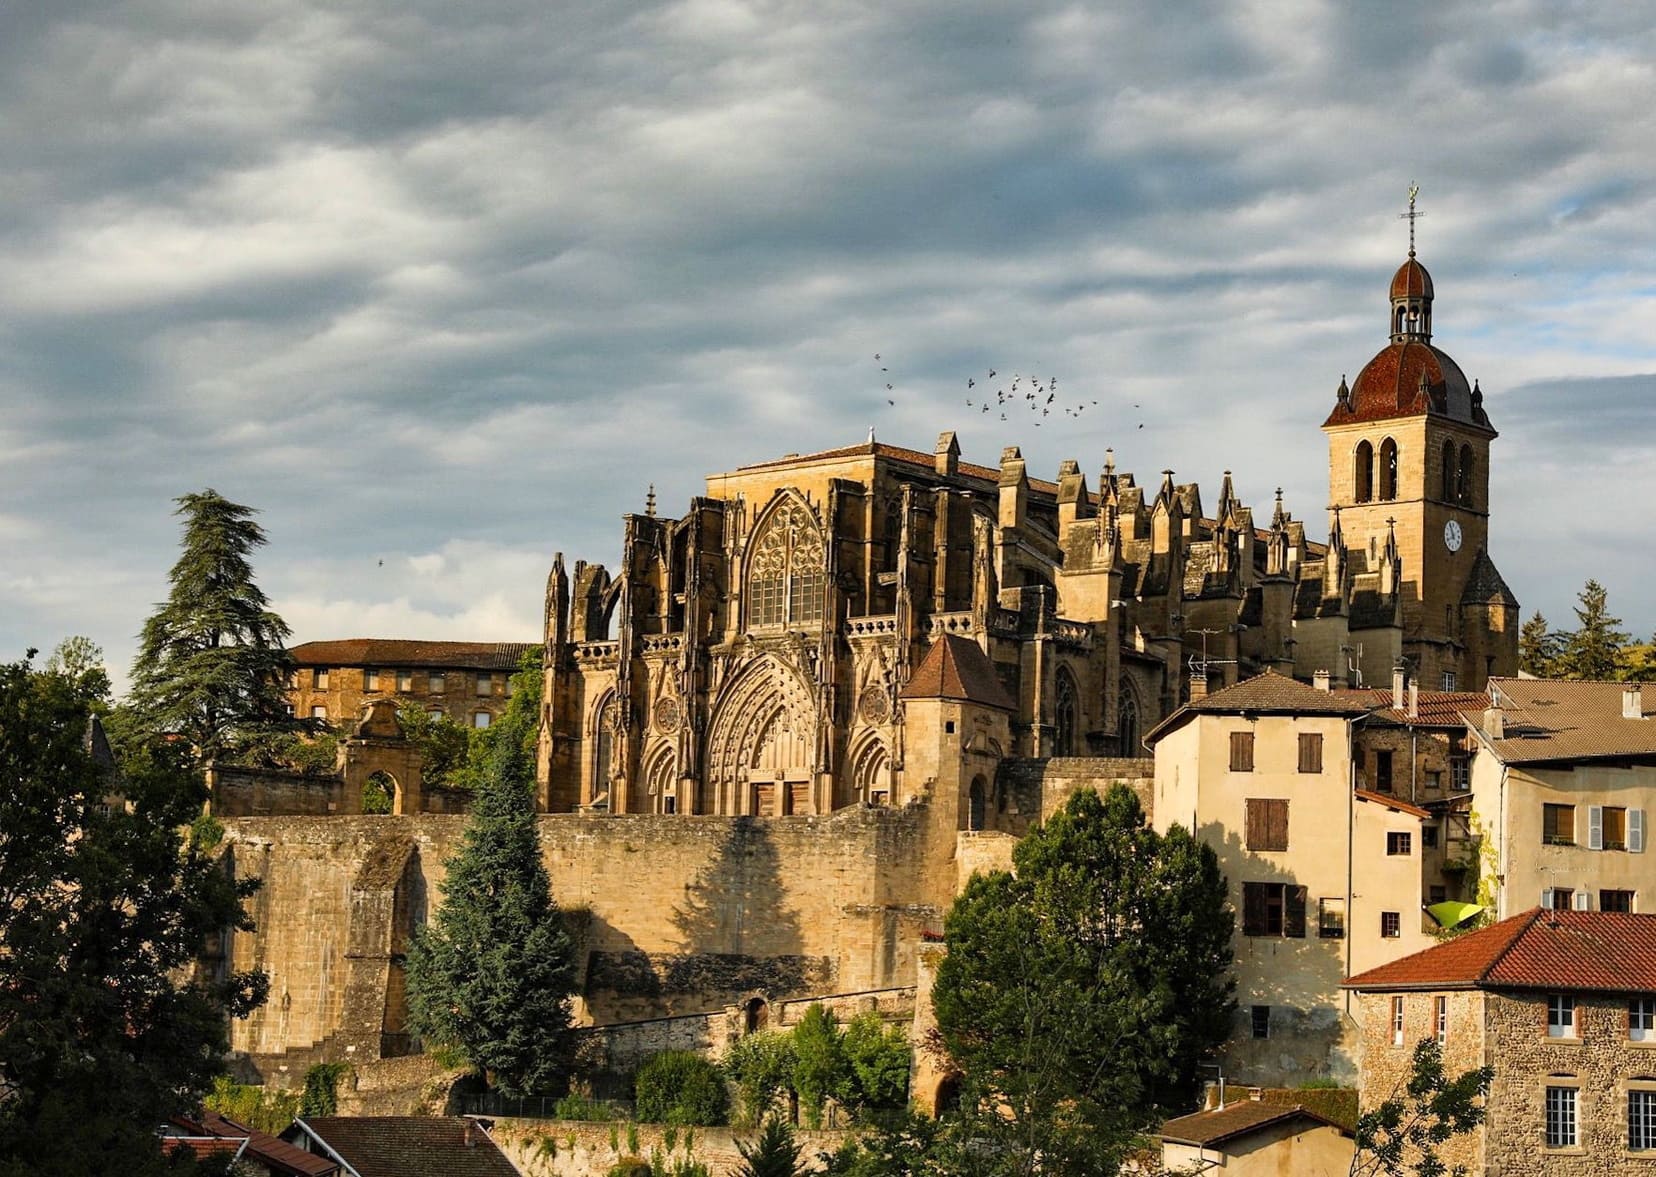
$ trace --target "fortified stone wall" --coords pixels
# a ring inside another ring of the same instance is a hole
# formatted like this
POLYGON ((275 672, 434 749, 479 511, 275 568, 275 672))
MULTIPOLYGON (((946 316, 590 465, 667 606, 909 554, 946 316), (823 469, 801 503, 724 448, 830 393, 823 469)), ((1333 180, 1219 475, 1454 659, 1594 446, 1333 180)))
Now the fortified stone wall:
MULTIPOLYGON (((537 1177, 603 1177, 623 1156, 636 1155, 647 1161, 657 1154, 675 1161, 688 1157, 705 1165, 712 1174, 734 1173, 743 1162, 735 1143, 758 1135, 756 1131, 734 1131, 728 1128, 673 1128, 661 1125, 631 1125, 499 1117, 494 1119, 491 1137, 520 1172, 537 1177), (668 1149, 669 1133, 673 1147, 668 1149)), ((818 1154, 835 1152, 849 1136, 847 1132, 796 1130, 795 1136, 802 1147, 802 1158, 814 1162, 818 1154)))
MULTIPOLYGON (((917 901, 929 866, 921 807, 899 809, 853 808, 831 816, 766 819, 659 815, 542 817, 540 829, 555 898, 583 926, 585 1017, 596 1024, 724 1009, 750 1001, 888 989, 914 983, 914 952, 924 929, 940 923, 938 906, 917 901)), ((225 852, 236 875, 264 880, 250 906, 259 930, 233 937, 232 968, 264 968, 271 978, 271 1000, 248 1020, 232 1025, 233 1048, 251 1054, 258 1068, 326 1057, 358 1060, 406 1050, 400 959, 408 935, 439 903, 444 863, 458 844, 465 819, 447 814, 396 817, 247 817, 226 821, 225 852)))

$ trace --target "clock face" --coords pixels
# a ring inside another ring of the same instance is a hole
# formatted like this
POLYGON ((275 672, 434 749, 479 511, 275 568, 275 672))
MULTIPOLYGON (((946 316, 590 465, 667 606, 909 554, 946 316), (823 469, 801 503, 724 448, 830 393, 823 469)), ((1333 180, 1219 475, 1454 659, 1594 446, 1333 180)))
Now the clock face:
POLYGON ((1462 529, 1457 520, 1449 520, 1445 525, 1443 536, 1445 544, 1450 552, 1458 552, 1462 543, 1462 529))

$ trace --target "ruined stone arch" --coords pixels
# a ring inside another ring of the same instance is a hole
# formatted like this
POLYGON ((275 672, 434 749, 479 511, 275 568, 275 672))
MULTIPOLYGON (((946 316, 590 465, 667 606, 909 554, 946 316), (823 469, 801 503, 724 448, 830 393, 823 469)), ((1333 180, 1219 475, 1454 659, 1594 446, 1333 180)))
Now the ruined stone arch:
POLYGON ((791 799, 812 781, 816 743, 814 695, 800 675, 779 658, 769 654, 758 657, 732 676, 715 705, 706 743, 706 763, 695 804, 695 813, 755 813, 756 786, 779 784, 791 799))
POLYGON ((862 802, 877 805, 895 804, 897 800, 895 784, 892 778, 890 756, 883 739, 875 733, 869 732, 858 742, 851 755, 851 777, 855 797, 862 802))
POLYGON ((396 812, 397 798, 401 790, 394 776, 384 769, 377 769, 368 775, 362 786, 361 793, 361 812, 365 814, 390 814, 396 812))
POLYGON ((746 629, 821 625, 824 616, 826 580, 824 531, 812 507, 796 490, 786 489, 780 491, 755 522, 744 568, 746 629))

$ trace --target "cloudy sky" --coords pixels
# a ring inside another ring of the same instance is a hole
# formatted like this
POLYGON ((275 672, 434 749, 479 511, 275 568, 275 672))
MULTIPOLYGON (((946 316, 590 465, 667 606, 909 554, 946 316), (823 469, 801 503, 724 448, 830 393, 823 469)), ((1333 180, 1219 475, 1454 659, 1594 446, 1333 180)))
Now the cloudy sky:
POLYGON ((1215 492, 1222 469, 1260 506, 1282 485, 1291 510, 1325 532, 1326 450, 1318 427, 1338 385, 1386 341, 1386 282, 1406 250, 1405 189, 1421 184, 1420 253, 1437 282, 1436 340, 1481 382, 1495 426, 1493 553, 1522 602, 1561 623, 1583 579, 1597 575, 1633 631, 1656 628, 1649 578, 1656 458, 1656 9, 1651 3, 987 2, 976 0, 686 0, 682 3, 383 0, 58 0, 0 8, 0 657, 84 632, 123 670, 177 550, 172 497, 205 486, 260 509, 271 539, 256 570, 299 640, 364 635, 533 640, 551 553, 614 562, 622 512, 641 509, 648 484, 677 512, 710 470, 878 436, 925 450, 948 427, 979 462, 1016 443, 1045 476, 1071 456, 1096 478, 1107 445, 1144 481, 1166 466, 1215 492), (1098 408, 1043 428, 966 408, 965 380, 990 368, 1049 376, 1098 408))

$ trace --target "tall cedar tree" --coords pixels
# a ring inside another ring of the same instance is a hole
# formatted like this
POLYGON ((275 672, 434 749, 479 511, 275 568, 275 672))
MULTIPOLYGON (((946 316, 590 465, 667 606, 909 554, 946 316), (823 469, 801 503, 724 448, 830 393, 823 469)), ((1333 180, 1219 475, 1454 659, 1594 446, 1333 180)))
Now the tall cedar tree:
POLYGON ((509 1096, 554 1091, 568 1073, 572 996, 575 978, 574 945, 553 898, 541 853, 533 794, 533 731, 539 697, 537 668, 532 675, 519 675, 506 716, 490 730, 488 771, 477 787, 461 847, 447 863, 442 902, 431 922, 411 941, 406 965, 412 1027, 429 1043, 460 1048, 496 1089, 509 1096))
POLYGON ((1106 1174, 1115 1172, 1136 1134, 1168 1109, 1185 1107, 1195 1088, 1197 1063, 1226 1036, 1232 1012, 1232 916, 1216 856, 1177 825, 1161 836, 1149 828, 1134 792, 1117 784, 1103 797, 1090 790, 1078 793, 1043 827, 1026 836, 1014 851, 1015 874, 996 872, 972 878, 945 920, 948 953, 939 968, 932 997, 942 1044, 961 1073, 965 1131, 986 1141, 997 1174, 1106 1174))
POLYGON ((1558 672, 1558 660, 1563 648, 1564 636, 1549 629, 1547 620, 1541 612, 1537 611, 1521 627, 1519 639, 1519 664, 1521 671, 1539 678, 1554 677, 1558 672))
POLYGON ((304 726, 288 717, 284 687, 293 664, 282 643, 290 631, 255 583, 248 556, 267 541, 250 508, 232 503, 210 489, 178 497, 176 514, 185 519, 181 554, 170 573, 170 596, 145 623, 133 667, 130 705, 147 730, 184 735, 204 760, 218 759, 242 742, 270 732, 304 726))
POLYGON ((1582 680, 1611 680, 1617 677, 1622 650, 1629 640, 1629 634, 1619 629, 1622 620, 1608 614, 1606 589, 1595 580, 1589 579, 1579 595, 1575 612, 1579 628, 1565 635, 1557 666, 1563 677, 1582 680))
POLYGON ((237 885, 207 853, 184 843, 180 832, 201 809, 205 793, 184 749, 164 740, 134 749, 118 774, 90 723, 106 679, 77 668, 42 672, 25 662, 0 666, 0 936, 5 958, 0 988, 0 1174, 103 1175, 115 1164, 126 1175, 179 1171, 164 1160, 154 1125, 195 1106, 222 1068, 227 1014, 243 1017, 265 997, 263 973, 187 977, 209 935, 252 927, 241 906, 252 885, 237 885))

